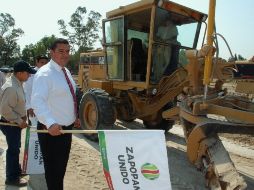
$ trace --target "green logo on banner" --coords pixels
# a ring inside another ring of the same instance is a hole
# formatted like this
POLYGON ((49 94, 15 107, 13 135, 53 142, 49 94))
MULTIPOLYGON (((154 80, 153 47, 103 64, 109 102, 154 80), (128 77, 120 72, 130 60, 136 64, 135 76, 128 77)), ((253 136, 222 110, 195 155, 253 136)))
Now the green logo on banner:
POLYGON ((141 172, 146 179, 153 180, 157 179, 159 176, 160 175, 159 170, 156 165, 149 163, 144 164, 141 168, 141 172))

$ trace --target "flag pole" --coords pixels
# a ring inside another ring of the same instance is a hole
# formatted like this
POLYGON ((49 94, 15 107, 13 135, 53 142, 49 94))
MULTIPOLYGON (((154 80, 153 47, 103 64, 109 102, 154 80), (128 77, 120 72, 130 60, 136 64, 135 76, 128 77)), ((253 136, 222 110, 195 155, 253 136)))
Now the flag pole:
MULTIPOLYGON (((60 130, 61 133, 66 133, 81 134, 97 134, 99 130, 60 130)), ((9 126, 14 126, 18 127, 19 125, 15 123, 12 123, 0 122, 0 125, 9 126)), ((30 129, 30 132, 43 133, 48 133, 48 130, 42 130, 30 129)))
MULTIPOLYGON (((66 134, 70 133, 75 134, 97 134, 99 130, 60 130, 61 133, 66 134)), ((48 130, 42 130, 30 129, 30 132, 43 133, 48 133, 48 130)))
POLYGON ((18 128, 19 125, 15 123, 10 123, 4 122, 0 122, 0 125, 9 126, 17 126, 18 128))

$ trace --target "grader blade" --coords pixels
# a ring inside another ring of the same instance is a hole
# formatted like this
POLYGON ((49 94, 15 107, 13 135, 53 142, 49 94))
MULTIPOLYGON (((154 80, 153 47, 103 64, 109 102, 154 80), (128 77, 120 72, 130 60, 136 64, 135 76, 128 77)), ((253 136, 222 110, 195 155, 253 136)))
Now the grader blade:
POLYGON ((212 190, 240 190, 246 189, 247 186, 244 180, 238 173, 227 151, 218 136, 214 133, 208 136, 205 131, 209 131, 209 124, 206 125, 198 126, 194 128, 190 134, 187 139, 187 153, 190 161, 197 166, 197 168, 204 172, 206 179, 207 187, 212 190))
POLYGON ((209 147, 208 148, 207 153, 209 162, 209 166, 207 170, 207 175, 206 175, 208 183, 210 183, 209 186, 213 189, 230 190, 245 189, 247 186, 245 182, 241 176, 238 173, 232 161, 231 160, 229 155, 222 143, 218 138, 214 139, 213 138, 214 143, 209 147), (212 183, 216 180, 215 184, 212 183))

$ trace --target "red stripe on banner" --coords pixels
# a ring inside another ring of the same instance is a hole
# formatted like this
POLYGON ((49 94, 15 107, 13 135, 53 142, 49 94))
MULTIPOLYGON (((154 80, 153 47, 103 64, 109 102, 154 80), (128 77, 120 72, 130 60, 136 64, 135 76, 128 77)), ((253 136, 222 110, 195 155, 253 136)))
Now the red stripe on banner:
POLYGON ((110 190, 114 190, 113 183, 112 185, 112 180, 109 172, 107 172, 104 168, 104 174, 108 184, 110 190))
POLYGON ((22 172, 26 174, 27 168, 28 156, 29 146, 30 132, 30 128, 28 128, 30 127, 26 128, 26 132, 25 143, 24 152, 23 163, 22 172))
POLYGON ((28 155, 28 151, 25 151, 24 154, 23 162, 23 166, 22 170, 23 168, 22 172, 25 173, 26 173, 27 169, 28 155))
POLYGON ((154 174, 158 174, 159 172, 159 170, 154 171, 148 170, 143 170, 140 172, 145 173, 154 174))

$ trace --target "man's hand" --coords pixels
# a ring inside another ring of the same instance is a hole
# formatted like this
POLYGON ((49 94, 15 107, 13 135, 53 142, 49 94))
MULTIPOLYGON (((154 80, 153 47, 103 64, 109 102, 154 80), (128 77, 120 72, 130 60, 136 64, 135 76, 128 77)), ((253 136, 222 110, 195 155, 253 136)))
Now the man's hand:
POLYGON ((48 129, 48 131, 51 136, 58 136, 62 134, 60 130, 62 130, 62 129, 61 125, 57 124, 55 124, 51 125, 48 129))
POLYGON ((23 120, 21 124, 19 124, 19 127, 22 129, 26 128, 27 126, 28 128, 28 123, 27 125, 26 121, 23 120))
POLYGON ((34 112, 32 108, 31 108, 27 110, 27 113, 28 117, 35 117, 35 116, 34 112))
POLYGON ((76 128, 80 128, 80 119, 76 119, 74 123, 74 127, 76 128))

